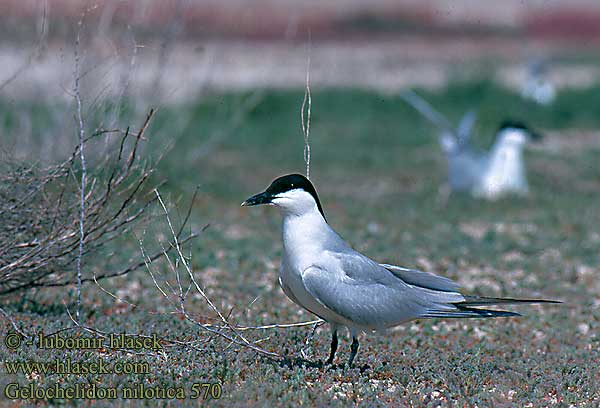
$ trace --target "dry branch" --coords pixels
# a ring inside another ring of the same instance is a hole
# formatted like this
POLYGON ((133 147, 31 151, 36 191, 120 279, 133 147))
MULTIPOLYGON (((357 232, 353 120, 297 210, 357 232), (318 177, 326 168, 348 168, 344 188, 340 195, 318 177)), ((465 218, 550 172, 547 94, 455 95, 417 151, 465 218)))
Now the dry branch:
POLYGON ((81 301, 81 288, 82 282, 81 267, 81 263, 84 251, 84 247, 85 233, 84 226, 86 214, 86 195, 87 169, 85 157, 85 128, 82 111, 82 102, 80 88, 80 80, 81 76, 80 69, 80 56, 79 51, 81 30, 83 23, 83 14, 78 24, 78 31, 74 48, 75 64, 74 96, 76 103, 77 122, 78 126, 79 152, 81 168, 80 185, 80 193, 79 238, 78 252, 76 261, 77 279, 77 303, 76 316, 78 321, 80 317, 81 301))
MULTIPOLYGON (((207 295, 191 268, 190 258, 185 256, 183 250, 184 243, 176 232, 167 207, 159 192, 155 190, 156 197, 164 216, 169 231, 171 235, 169 245, 174 251, 173 259, 168 253, 168 249, 166 247, 163 254, 170 274, 161 274, 159 268, 147 254, 141 239, 139 243, 142 256, 147 270, 161 297, 165 299, 172 309, 168 313, 180 314, 189 323, 205 332, 211 337, 219 337, 230 343, 250 350, 268 358, 283 358, 280 354, 266 350, 258 345, 258 341, 249 340, 241 332, 253 329, 265 329, 287 327, 278 325, 259 327, 238 327, 229 320, 230 316, 221 312, 214 302, 207 295), (200 295, 220 322, 220 324, 210 324, 200 321, 189 314, 187 308, 187 303, 189 296, 194 293, 200 295), (184 273, 179 273, 182 268, 184 273)), ((184 342, 178 341, 177 345, 186 347, 195 348, 194 342, 184 342)), ((185 225, 190 214, 189 209, 182 225, 185 225)), ((117 300, 116 296, 102 289, 117 300)))
MULTIPOLYGON (((194 273, 191 267, 191 259, 184 254, 183 247, 184 241, 181 240, 176 232, 165 202, 157 190, 155 190, 157 201, 164 215, 167 228, 171 235, 169 245, 164 251, 163 258, 166 264, 167 273, 160 273, 161 267, 148 256, 142 240, 139 241, 141 253, 147 270, 160 296, 165 299, 169 306, 168 313, 182 316, 185 321, 205 332, 209 338, 221 338, 230 344, 246 349, 268 358, 286 360, 285 356, 259 346, 265 339, 251 339, 251 332, 268 330, 285 329, 313 325, 312 336, 318 326, 324 322, 320 319, 306 322, 273 324, 258 326, 243 326, 235 324, 232 320, 231 313, 223 313, 212 300, 202 286, 201 277, 194 273), (206 303, 213 316, 204 316, 200 319, 193 317, 188 311, 190 295, 198 295, 206 303), (206 322, 206 320, 217 320, 216 324, 206 322), (173 249, 173 255, 169 255, 168 249, 173 249)), ((195 342, 178 341, 176 345, 196 349, 195 342)), ((123 301, 113 294, 102 288, 101 289, 116 300, 123 301)), ((182 225, 185 225, 190 214, 189 209, 182 225)), ((143 306, 125 302, 135 307, 143 308, 143 306)))
POLYGON ((41 23, 38 32, 38 36, 34 50, 30 54, 24 63, 7 78, 0 83, 0 91, 1 91, 15 80, 25 71, 31 66, 34 61, 40 57, 46 45, 46 40, 48 31, 47 26, 47 18, 48 2, 47 0, 43 3, 42 8, 41 23))
MULTIPOLYGON (((0 177, 0 295, 35 287, 60 286, 75 283, 77 279, 74 265, 77 261, 79 249, 82 256, 97 253, 110 242, 132 231, 133 227, 149 217, 147 209, 156 198, 144 192, 150 190, 149 181, 152 170, 140 163, 137 150, 154 112, 151 110, 139 131, 135 132, 100 129, 82 140, 69 159, 61 163, 43 168, 5 159, 0 163, 3 168, 0 177), (106 153, 104 158, 87 169, 89 183, 84 195, 80 196, 84 191, 74 187, 69 179, 82 172, 78 157, 82 145, 103 135, 119 135, 117 154, 106 153), (80 228, 82 196, 85 206, 82 241, 80 228)), ((94 276, 81 276, 81 283, 125 274, 143 265, 136 262, 115 272, 108 272, 94 276)), ((161 253, 154 253, 150 257, 155 260, 161 253)))

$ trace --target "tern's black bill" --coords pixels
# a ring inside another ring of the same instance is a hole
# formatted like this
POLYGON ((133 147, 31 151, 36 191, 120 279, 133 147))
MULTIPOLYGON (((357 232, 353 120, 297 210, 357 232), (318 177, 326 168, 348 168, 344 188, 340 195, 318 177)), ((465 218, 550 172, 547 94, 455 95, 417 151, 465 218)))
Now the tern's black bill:
POLYGON ((529 133, 530 137, 532 141, 537 142, 541 141, 543 138, 543 134, 538 133, 530 130, 529 133))
POLYGON ((271 202, 272 196, 265 192, 264 192, 257 194, 245 200, 241 205, 244 206, 253 206, 272 203, 271 202))

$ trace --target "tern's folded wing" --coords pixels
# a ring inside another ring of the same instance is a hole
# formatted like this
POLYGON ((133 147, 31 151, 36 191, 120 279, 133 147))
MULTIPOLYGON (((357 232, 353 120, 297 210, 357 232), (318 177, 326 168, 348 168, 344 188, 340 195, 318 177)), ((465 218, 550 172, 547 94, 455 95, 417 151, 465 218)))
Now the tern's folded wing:
POLYGON ((402 289, 409 290, 408 285, 410 285, 425 289, 429 289, 433 291, 452 292, 457 292, 460 287, 460 285, 450 279, 427 272, 386 264, 380 264, 365 256, 355 251, 345 253, 331 254, 337 261, 338 267, 342 269, 342 274, 356 281, 363 283, 379 283, 402 290, 402 289))
POLYGON ((385 264, 380 264, 385 268, 391 272, 396 276, 408 284, 433 290, 449 292, 455 292, 460 288, 459 284, 445 277, 439 276, 434 274, 413 269, 409 269, 397 266, 385 264))
POLYGON ((308 292, 320 303, 325 307, 362 328, 375 329, 381 329, 399 324, 425 315, 433 310, 455 310, 454 306, 449 303, 465 300, 460 294, 455 292, 441 292, 418 288, 413 288, 403 284, 397 285, 382 281, 368 281, 354 279, 343 273, 338 274, 315 267, 311 267, 304 271, 302 275, 303 284, 308 292))

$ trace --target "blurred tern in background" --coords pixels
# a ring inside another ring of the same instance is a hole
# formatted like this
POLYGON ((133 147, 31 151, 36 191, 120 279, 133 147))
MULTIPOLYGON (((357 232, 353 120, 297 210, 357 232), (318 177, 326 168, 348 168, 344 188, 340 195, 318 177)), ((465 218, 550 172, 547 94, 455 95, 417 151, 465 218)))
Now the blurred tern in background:
POLYGON ((527 65, 527 72, 521 88, 521 95, 526 99, 532 100, 541 105, 549 105, 555 100, 556 94, 555 88, 552 82, 550 81, 548 73, 550 64, 548 59, 539 57, 530 60, 527 65))
POLYGON ((347 366, 351 366, 359 348, 358 336, 360 332, 384 331, 389 328, 418 318, 485 318, 519 316, 515 312, 478 308, 478 306, 518 303, 559 303, 554 301, 521 299, 493 298, 463 295, 458 291, 459 285, 450 279, 429 273, 387 264, 381 264, 352 249, 328 224, 315 189, 308 179, 297 173, 276 178, 264 192, 254 195, 243 202, 241 206, 271 205, 278 207, 283 217, 283 252, 279 278, 279 282, 285 294, 295 303, 331 324, 332 330, 331 349, 327 364, 333 363, 338 344, 338 328, 347 327, 352 337, 351 351, 347 366))
POLYGON ((475 197, 493 200, 508 194, 528 195, 529 189, 523 157, 523 149, 528 142, 541 140, 541 136, 522 123, 515 121, 506 121, 501 124, 497 132, 493 146, 488 152, 475 148, 471 143, 472 128, 475 121, 475 115, 473 111, 466 112, 456 130, 452 125, 449 120, 436 110, 422 98, 412 91, 404 91, 400 96, 431 122, 440 129, 439 141, 447 160, 448 170, 448 186, 451 192, 467 192, 475 197))

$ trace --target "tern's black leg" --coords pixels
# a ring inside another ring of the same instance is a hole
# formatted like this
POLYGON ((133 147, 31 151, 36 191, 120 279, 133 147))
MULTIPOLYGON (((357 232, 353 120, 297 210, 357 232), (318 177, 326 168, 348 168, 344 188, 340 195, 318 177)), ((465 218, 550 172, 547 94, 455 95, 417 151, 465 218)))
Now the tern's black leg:
POLYGON ((337 329, 333 329, 335 330, 332 330, 332 337, 330 354, 328 359, 325 364, 332 364, 335 356, 336 351, 338 346, 338 342, 337 329))
POLYGON ((353 336, 353 340, 351 346, 351 351, 350 356, 348 362, 348 367, 352 367, 353 361, 357 353, 359 347, 359 343, 357 337, 353 336))

